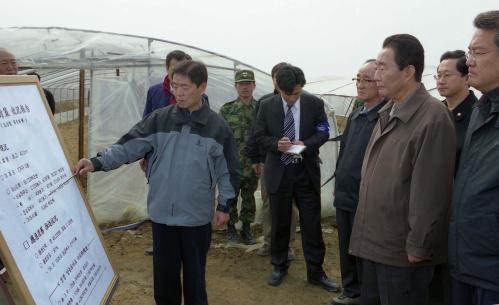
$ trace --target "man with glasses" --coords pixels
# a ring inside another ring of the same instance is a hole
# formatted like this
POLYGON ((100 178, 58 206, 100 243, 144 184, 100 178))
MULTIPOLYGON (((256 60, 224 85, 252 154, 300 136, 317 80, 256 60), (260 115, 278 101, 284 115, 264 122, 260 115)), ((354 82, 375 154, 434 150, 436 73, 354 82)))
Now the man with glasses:
POLYGON ((366 147, 378 118, 378 111, 387 103, 379 93, 374 76, 376 69, 376 63, 374 59, 370 59, 362 65, 353 81, 355 82, 357 90, 357 98, 364 102, 363 106, 356 108, 349 116, 340 144, 340 150, 336 168, 335 193, 334 205, 336 209, 336 220, 338 227, 340 262, 343 293, 339 296, 333 298, 332 305, 343 304, 359 304, 360 288, 359 282, 360 264, 355 257, 348 253, 350 237, 358 201, 362 164, 366 147))
POLYGON ((449 268, 452 279, 452 305, 487 305, 499 303, 499 10, 481 13, 474 19, 476 30, 469 45, 467 64, 469 68, 469 84, 483 93, 472 112, 461 155, 454 186, 451 219, 449 233, 449 268))
POLYGON ((432 278, 434 266, 446 262, 447 244, 448 214, 451 198, 455 159, 455 132, 450 114, 443 104, 429 94, 421 82, 424 65, 424 48, 416 37, 406 34, 397 34, 386 38, 376 61, 377 68, 375 78, 380 94, 390 99, 378 112, 379 117, 367 146, 362 167, 359 200, 350 242, 350 254, 362 258, 361 305, 419 305, 428 304, 428 288, 432 278))
MULTIPOLYGON (((440 59, 440 63, 437 69, 437 73, 434 77, 436 81, 438 90, 440 95, 446 98, 443 102, 451 112, 453 117, 456 135, 457 146, 456 155, 456 169, 459 162, 459 158, 462 148, 467 127, 470 119, 472 108, 477 99, 473 92, 469 90, 468 75, 468 68, 466 64, 466 59, 465 52, 461 50, 448 51, 443 54, 440 59)), ((435 305, 450 305, 450 277, 447 264, 436 265, 434 276, 430 288, 430 304, 435 305)))
POLYGON ((466 63, 465 51, 459 50, 446 52, 441 56, 439 65, 437 69, 437 73, 434 77, 437 83, 437 88, 440 95, 446 98, 444 103, 452 113, 456 131, 457 148, 456 163, 457 167, 464 140, 464 138, 471 114, 472 107, 477 100, 473 92, 469 88, 468 77, 468 67, 466 63))

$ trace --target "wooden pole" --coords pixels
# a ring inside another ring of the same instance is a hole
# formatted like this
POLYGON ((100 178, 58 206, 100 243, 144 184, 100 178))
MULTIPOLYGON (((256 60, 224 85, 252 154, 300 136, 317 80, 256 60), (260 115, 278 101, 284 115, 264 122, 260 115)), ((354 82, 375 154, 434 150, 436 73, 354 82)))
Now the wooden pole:
POLYGON ((6 281, 4 281, 4 275, 0 275, 0 287, 6 300, 8 304, 6 305, 16 305, 14 300, 9 291, 6 284, 6 281))
POLYGON ((79 144, 78 160, 82 159, 84 156, 84 131, 85 109, 85 71, 84 69, 80 69, 79 82, 79 127, 78 146, 79 144))

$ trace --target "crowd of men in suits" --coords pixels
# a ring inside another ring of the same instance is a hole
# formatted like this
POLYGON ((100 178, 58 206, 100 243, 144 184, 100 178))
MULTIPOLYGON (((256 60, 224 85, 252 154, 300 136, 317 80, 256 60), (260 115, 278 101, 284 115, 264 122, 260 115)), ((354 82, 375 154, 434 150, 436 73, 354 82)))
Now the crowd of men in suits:
MULTIPOLYGON (((181 305, 183 296, 185 305, 208 304, 205 280, 206 259, 211 239, 211 224, 228 225, 228 239, 233 242, 240 241, 234 225, 239 218, 243 223, 240 240, 248 244, 255 243, 249 225, 254 219, 256 180, 260 177, 265 194, 265 242, 258 254, 270 256, 273 269, 266 281, 270 286, 279 286, 287 276, 294 254, 291 250, 295 230, 293 220, 299 219, 308 282, 339 294, 330 304, 348 304, 419 305, 426 304, 491 305, 499 302, 499 10, 480 13, 473 22, 476 29, 466 52, 458 50, 443 53, 435 77, 439 93, 446 98, 443 102, 431 96, 421 81, 425 65, 424 48, 416 37, 408 34, 396 34, 386 38, 377 57, 362 64, 355 78, 358 96, 364 103, 350 114, 341 141, 335 176, 335 201, 342 286, 327 277, 323 267, 325 251, 321 225, 320 166, 319 149, 329 138, 329 125, 323 101, 303 90, 306 83, 304 72, 292 64, 280 63, 271 70, 275 91, 256 101, 252 95, 255 85, 253 71, 244 70, 236 73, 235 82, 238 98, 222 107, 221 116, 211 110, 205 93, 208 77, 207 67, 181 51, 170 52, 166 61, 168 73, 163 83, 150 88, 144 118, 117 142, 90 159, 81 159, 73 170, 78 174, 115 169, 123 164, 140 160, 149 183, 148 209, 153 225, 153 248, 154 294, 157 305, 181 305), (244 202, 239 215, 236 206, 239 193, 244 193, 244 202), (218 203, 214 211, 211 202, 218 188, 218 203), (479 101, 469 87, 482 92, 479 101)), ((0 59, 0 69, 13 63, 0 59)))

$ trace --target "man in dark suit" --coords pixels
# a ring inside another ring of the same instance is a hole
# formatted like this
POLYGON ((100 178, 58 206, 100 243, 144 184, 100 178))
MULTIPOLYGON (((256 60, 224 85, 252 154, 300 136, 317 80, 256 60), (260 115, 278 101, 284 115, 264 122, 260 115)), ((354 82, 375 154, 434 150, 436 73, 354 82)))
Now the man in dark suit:
POLYGON ((286 275, 290 264, 288 257, 289 232, 292 204, 292 200, 296 200, 299 210, 303 250, 307 267, 307 278, 309 283, 321 286, 328 291, 339 291, 339 285, 329 280, 322 267, 325 251, 325 247, 322 236, 321 220, 319 148, 329 138, 329 126, 322 99, 301 92, 306 81, 303 72, 300 68, 289 65, 279 70, 276 77, 279 94, 262 102, 257 117, 255 136, 258 143, 266 153, 264 178, 269 195, 272 218, 271 241, 271 260, 274 270, 267 282, 270 286, 278 286, 286 275), (302 145, 306 148, 299 154, 285 153, 294 145, 302 145))

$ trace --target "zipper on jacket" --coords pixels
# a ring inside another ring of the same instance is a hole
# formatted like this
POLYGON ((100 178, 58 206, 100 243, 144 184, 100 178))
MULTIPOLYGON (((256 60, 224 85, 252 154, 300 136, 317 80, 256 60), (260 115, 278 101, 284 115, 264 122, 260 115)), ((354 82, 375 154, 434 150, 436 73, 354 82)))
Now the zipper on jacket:
POLYGON ((159 156, 157 154, 154 159, 153 158, 152 162, 150 166, 148 166, 147 179, 147 183, 149 183, 149 180, 153 170, 155 164, 159 156))
POLYGON ((174 216, 174 205, 172 202, 171 209, 171 216, 174 216))

